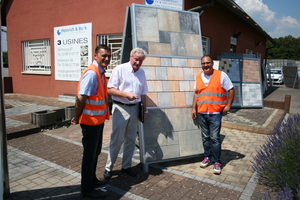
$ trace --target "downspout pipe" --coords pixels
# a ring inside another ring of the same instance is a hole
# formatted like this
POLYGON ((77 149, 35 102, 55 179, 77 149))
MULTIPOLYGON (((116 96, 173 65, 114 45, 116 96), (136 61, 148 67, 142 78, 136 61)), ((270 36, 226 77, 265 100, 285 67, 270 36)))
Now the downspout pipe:
MULTIPOLYGON (((268 58, 267 60, 268 54, 269 49, 271 49, 275 47, 276 47, 277 44, 274 39, 273 41, 271 41, 273 45, 270 47, 266 48, 265 55, 265 69, 267 69, 267 64, 268 58)), ((270 86, 273 86, 273 84, 271 80, 270 82, 270 86)), ((271 75, 269 72, 269 77, 271 77, 271 75)))
POLYGON ((190 9, 187 11, 199 12, 199 13, 205 9, 210 7, 214 6, 214 0, 210 0, 210 2, 201 6, 198 6, 190 9))

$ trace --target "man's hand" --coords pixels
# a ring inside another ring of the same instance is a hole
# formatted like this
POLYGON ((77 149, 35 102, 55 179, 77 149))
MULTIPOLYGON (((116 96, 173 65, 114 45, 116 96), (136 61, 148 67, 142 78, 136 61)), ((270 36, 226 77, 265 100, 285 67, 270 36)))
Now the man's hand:
POLYGON ((75 103, 75 115, 71 120, 71 124, 75 125, 79 123, 79 118, 81 114, 85 104, 87 97, 86 95, 79 95, 81 94, 77 95, 75 103))
POLYGON ((74 125, 78 124, 78 119, 75 117, 74 116, 71 120, 71 124, 74 125))
POLYGON ((138 99, 138 95, 131 93, 127 93, 127 94, 126 98, 130 101, 132 101, 136 99, 138 99))
POLYGON ((228 105, 226 105, 223 110, 222 113, 224 114, 228 114, 226 113, 230 110, 230 106, 228 105))
POLYGON ((192 114, 191 114, 193 119, 196 119, 197 118, 197 114, 196 109, 192 109, 192 114))

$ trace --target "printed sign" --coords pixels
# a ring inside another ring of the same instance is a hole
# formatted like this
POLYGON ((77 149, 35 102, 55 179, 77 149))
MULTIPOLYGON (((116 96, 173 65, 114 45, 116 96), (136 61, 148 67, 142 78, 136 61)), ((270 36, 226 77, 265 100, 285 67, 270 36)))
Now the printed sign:
POLYGON ((55 80, 78 81, 80 77, 81 73, 92 61, 92 23, 87 23, 85 24, 80 24, 67 26, 57 27, 54 28, 55 66, 55 80))
POLYGON ((184 0, 145 0, 144 3, 144 5, 154 6, 159 7, 173 9, 179 10, 183 10, 183 4, 184 0))

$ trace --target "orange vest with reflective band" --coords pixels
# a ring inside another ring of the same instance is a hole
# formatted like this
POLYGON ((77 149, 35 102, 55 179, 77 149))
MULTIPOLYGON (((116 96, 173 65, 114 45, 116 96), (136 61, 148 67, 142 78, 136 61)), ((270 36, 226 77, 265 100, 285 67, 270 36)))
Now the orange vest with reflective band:
POLYGON ((209 81, 208 86, 205 85, 201 77, 201 73, 197 75, 196 79, 197 99, 197 112, 200 113, 207 112, 212 113, 217 112, 221 112, 223 109, 227 104, 227 92, 221 86, 221 72, 223 71, 218 70, 214 70, 214 71, 209 81))
MULTIPOLYGON (((93 96, 88 96, 86 100, 85 105, 79 118, 79 122, 80 124, 91 125, 99 125, 103 123, 107 119, 109 119, 108 97, 107 88, 107 83, 105 75, 103 73, 104 79, 104 83, 102 82, 102 78, 99 70, 97 66, 96 66, 92 64, 82 73, 81 78, 88 70, 92 70, 96 73, 97 77, 98 87, 98 91, 97 95, 93 96)), ((80 83, 79 81, 78 90, 79 91, 80 89, 80 83)))

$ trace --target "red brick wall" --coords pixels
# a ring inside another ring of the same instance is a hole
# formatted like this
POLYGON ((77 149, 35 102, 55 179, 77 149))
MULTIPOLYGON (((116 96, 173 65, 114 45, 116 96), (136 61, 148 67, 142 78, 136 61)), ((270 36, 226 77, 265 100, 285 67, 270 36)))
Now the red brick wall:
POLYGON ((131 3, 136 3, 143 4, 143 0, 123 0, 119 1, 103 0, 48 0, 44 1, 38 0, 28 0, 24 1, 18 0, 14 0, 8 8, 7 19, 8 51, 9 61, 9 74, 12 78, 14 93, 19 93, 55 97, 65 93, 76 94, 77 82, 73 81, 56 81, 54 72, 55 67, 54 54, 54 27, 62 26, 85 23, 92 23, 92 51, 96 46, 96 35, 101 34, 105 34, 122 33, 125 19, 126 7, 131 5, 131 3), (50 38, 51 56, 51 75, 26 75, 22 74, 22 41, 41 39, 47 39, 50 38))

